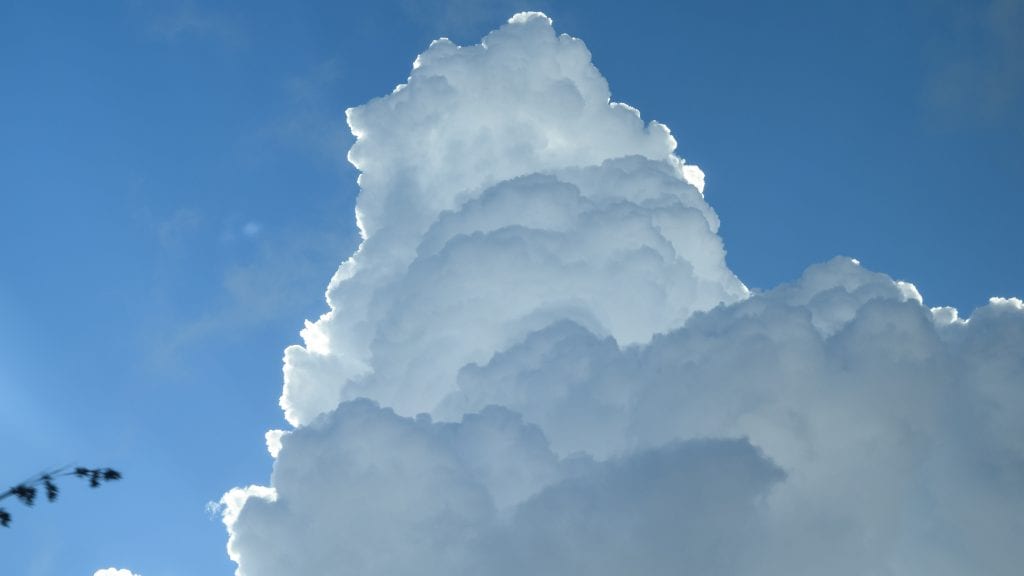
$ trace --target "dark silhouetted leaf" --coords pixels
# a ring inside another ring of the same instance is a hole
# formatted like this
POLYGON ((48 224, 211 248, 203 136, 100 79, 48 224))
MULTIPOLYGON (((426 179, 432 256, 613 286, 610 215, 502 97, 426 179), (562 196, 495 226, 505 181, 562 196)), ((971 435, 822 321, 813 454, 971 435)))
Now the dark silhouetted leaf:
POLYGON ((44 480, 44 484, 46 491, 48 501, 52 502, 56 501, 58 496, 59 490, 56 484, 54 484, 50 478, 46 477, 44 480))
POLYGON ((11 492, 21 501, 28 506, 32 506, 34 503, 37 491, 34 487, 23 485, 19 485, 11 489, 11 492))

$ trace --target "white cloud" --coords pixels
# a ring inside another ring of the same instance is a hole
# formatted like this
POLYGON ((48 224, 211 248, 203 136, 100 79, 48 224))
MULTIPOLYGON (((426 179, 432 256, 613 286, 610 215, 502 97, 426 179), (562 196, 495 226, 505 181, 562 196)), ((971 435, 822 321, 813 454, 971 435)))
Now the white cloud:
POLYGON ((262 226, 258 222, 252 221, 248 221, 243 225, 242 230, 243 235, 249 238, 253 238, 257 236, 262 231, 262 226))
POLYGON ((96 571, 93 576, 139 576, 126 569, 107 568, 96 571))
POLYGON ((797 281, 752 295, 725 265, 717 218, 702 196, 703 174, 678 160, 669 130, 610 100, 608 89, 581 41, 556 34, 544 15, 520 14, 474 47, 437 41, 419 58, 407 85, 348 113, 357 141, 349 157, 362 172, 358 216, 366 241, 333 278, 327 296, 333 310, 302 331, 306 346, 286 350, 283 407, 295 430, 268 432, 267 447, 276 460, 270 487, 235 488, 222 499, 231 555, 241 576, 300 574, 759 574, 1015 574, 1024 558, 1016 539, 1024 512, 1024 307, 1017 298, 996 298, 963 321, 954 308, 927 308, 918 289, 842 257, 809 267, 797 281))
POLYGON ((581 40, 555 34, 546 17, 527 14, 486 37, 481 45, 460 47, 441 39, 419 56, 409 81, 391 94, 346 112, 357 139, 348 156, 360 171, 359 222, 366 239, 357 254, 339 270, 327 291, 332 310, 303 335, 331 341, 328 354, 315 352, 316 341, 287 349, 282 405, 291 424, 302 425, 345 400, 368 395, 408 415, 431 410, 452 388, 456 371, 467 362, 479 362, 555 318, 567 316, 627 343, 645 341, 656 333, 680 325, 691 313, 745 297, 748 291, 726 267, 716 217, 696 187, 702 181, 673 154, 676 144, 666 127, 655 122, 644 124, 635 108, 611 103, 609 90, 581 40))

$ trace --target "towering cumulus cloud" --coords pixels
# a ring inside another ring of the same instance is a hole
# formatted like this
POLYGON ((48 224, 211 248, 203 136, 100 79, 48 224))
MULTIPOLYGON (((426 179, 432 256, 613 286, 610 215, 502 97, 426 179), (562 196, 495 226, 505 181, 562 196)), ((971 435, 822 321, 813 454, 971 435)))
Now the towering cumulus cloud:
POLYGON ((331 310, 302 332, 304 344, 286 350, 282 407, 294 430, 268 432, 268 447, 276 459, 271 485, 235 489, 223 497, 230 552, 241 576, 395 575, 926 574, 1017 574, 1024 555, 1024 303, 997 297, 964 320, 951 308, 926 308, 917 289, 841 257, 809 267, 796 282, 754 295, 726 267, 716 213, 703 201, 703 174, 675 155, 676 143, 665 125, 643 122, 637 110, 610 101, 610 92, 581 40, 556 34, 545 15, 525 12, 471 47, 438 40, 416 59, 409 80, 390 94, 347 112, 356 141, 348 156, 361 173, 356 217, 364 243, 333 277, 327 295, 331 310))

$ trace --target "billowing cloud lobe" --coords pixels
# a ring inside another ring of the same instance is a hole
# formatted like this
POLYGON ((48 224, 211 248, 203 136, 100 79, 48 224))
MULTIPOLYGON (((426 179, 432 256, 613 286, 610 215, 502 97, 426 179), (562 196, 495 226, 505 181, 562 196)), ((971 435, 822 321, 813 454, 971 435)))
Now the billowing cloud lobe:
POLYGON ((332 279, 326 296, 332 310, 303 330, 304 345, 286 350, 282 407, 294 430, 268 432, 267 443, 276 459, 271 485, 235 489, 224 497, 230 552, 242 576, 294 574, 594 574, 1015 574, 1024 559, 1019 539, 1024 523, 1024 302, 996 297, 964 320, 952 308, 926 308, 917 289, 842 257, 809 267, 798 280, 755 295, 727 268, 716 214, 703 198, 703 173, 675 155, 676 143, 667 128, 610 99, 608 87, 581 40, 556 34, 545 16, 526 12, 471 47, 440 40, 417 58, 408 81, 390 94, 347 112, 356 141, 348 158, 361 171, 357 219, 365 241, 332 279))

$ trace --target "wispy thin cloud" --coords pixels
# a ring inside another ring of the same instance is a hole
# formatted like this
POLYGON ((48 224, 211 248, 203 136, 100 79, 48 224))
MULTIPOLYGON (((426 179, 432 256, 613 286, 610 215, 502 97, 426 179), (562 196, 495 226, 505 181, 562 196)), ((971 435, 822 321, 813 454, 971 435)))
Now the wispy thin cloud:
MULTIPOLYGON (((330 274, 331 264, 352 250, 358 238, 346 230, 312 227, 302 230, 268 230, 256 221, 250 220, 225 228, 220 237, 218 249, 236 255, 220 269, 219 278, 206 296, 206 302, 198 312, 184 313, 177 311, 156 321, 162 325, 155 332, 160 334, 150 345, 151 362, 162 368, 176 364, 181 353, 212 338, 231 339, 233 334, 263 326, 268 323, 306 313, 305 309, 321 301, 323 284, 330 274)), ((191 249, 197 250, 201 241, 218 241, 207 233, 191 241, 191 249)), ((189 274, 187 270, 179 270, 174 274, 189 274)))
POLYGON ((992 0, 985 5, 959 4, 948 10, 947 33, 936 39, 929 52, 931 71, 927 79, 926 98, 931 107, 951 122, 974 121, 999 122, 1005 120, 1024 103, 1024 0, 992 0))
POLYGON ((238 16, 215 10, 207 6, 201 6, 190 0, 170 0, 165 2, 134 2, 133 5, 144 23, 145 30, 154 37, 167 42, 176 42, 194 38, 212 38, 232 47, 238 47, 247 43, 247 35, 238 16))
POLYGON ((282 86, 283 106, 280 112, 262 131, 260 136, 290 147, 296 147, 312 153, 336 166, 346 167, 345 154, 352 140, 346 125, 342 95, 345 76, 343 62, 336 58, 328 58, 287 79, 282 86))
POLYGON ((155 231, 161 248, 168 254, 179 254, 192 237, 196 234, 202 222, 202 217, 197 211, 186 208, 178 208, 171 216, 154 224, 155 231))
POLYGON ((448 35, 474 35, 486 30, 495 22, 512 13, 524 10, 542 10, 547 8, 549 3, 544 1, 512 0, 497 0, 486 2, 475 0, 399 0, 399 5, 406 15, 433 34, 448 35))

